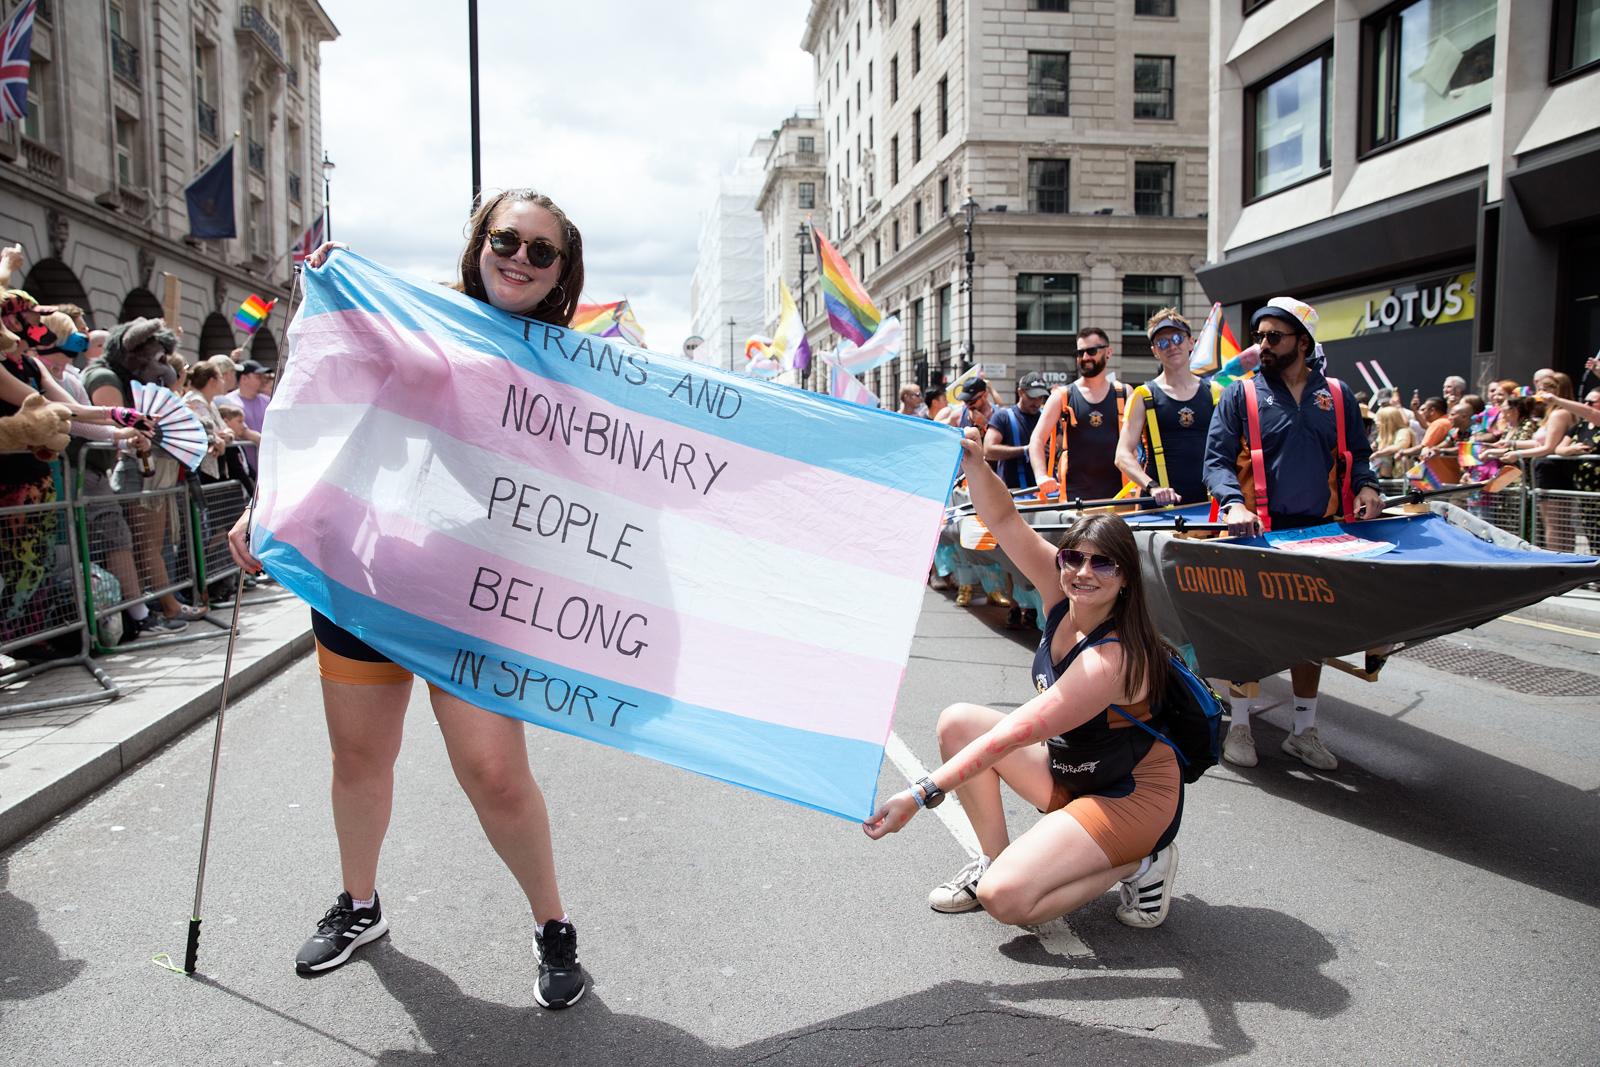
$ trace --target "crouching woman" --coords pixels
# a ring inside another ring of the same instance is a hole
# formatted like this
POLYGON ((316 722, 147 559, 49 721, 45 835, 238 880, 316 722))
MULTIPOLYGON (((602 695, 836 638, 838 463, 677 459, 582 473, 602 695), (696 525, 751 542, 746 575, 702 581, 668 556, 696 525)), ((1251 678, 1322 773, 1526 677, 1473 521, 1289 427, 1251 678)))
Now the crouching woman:
POLYGON ((1025 522, 1000 479, 983 461, 983 446, 970 431, 963 443, 963 466, 978 514, 1004 551, 1040 591, 1048 618, 1032 669, 1037 695, 1010 714, 971 704, 953 704, 939 717, 938 736, 943 764, 921 781, 887 799, 863 828, 874 840, 901 829, 920 811, 955 791, 983 849, 980 857, 928 896, 933 909, 959 913, 981 907, 1004 924, 1035 925, 1071 913, 1120 883, 1119 920, 1132 927, 1156 927, 1166 918, 1178 860, 1176 844, 1184 791, 1174 748, 1130 719, 1152 720, 1152 695, 1164 692, 1170 649, 1157 633, 1145 601, 1136 543, 1125 521, 1111 513, 1082 516, 1053 546, 1025 522), (1014 842, 1009 837, 1001 794, 1002 781, 1044 815, 1014 842))

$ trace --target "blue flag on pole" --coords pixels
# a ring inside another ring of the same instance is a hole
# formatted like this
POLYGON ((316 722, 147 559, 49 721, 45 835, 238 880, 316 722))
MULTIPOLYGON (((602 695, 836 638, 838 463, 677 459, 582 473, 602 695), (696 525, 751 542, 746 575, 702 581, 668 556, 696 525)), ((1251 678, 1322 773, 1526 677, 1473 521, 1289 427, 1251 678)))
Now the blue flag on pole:
POLYGON ((184 189, 190 225, 190 237, 203 239, 236 238, 233 169, 234 148, 230 147, 220 158, 184 189))

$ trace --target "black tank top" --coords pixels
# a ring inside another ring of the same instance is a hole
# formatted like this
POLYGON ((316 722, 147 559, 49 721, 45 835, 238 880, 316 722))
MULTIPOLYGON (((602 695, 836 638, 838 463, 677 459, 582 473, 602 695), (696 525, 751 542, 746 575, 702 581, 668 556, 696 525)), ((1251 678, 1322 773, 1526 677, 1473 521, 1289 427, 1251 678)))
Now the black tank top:
MULTIPOLYGON (((29 484, 50 475, 50 466, 28 453, 0 453, 0 484, 9 485, 29 484)), ((28 355, 6 355, 0 362, 4 372, 25 383, 37 392, 41 391, 42 373, 36 360, 28 355)), ((0 418, 18 414, 19 406, 0 399, 0 418)))
POLYGON ((1067 388, 1066 404, 1070 406, 1073 418, 1063 416, 1067 454, 1067 467, 1062 487, 1065 498, 1089 500, 1110 499, 1122 489, 1122 475, 1115 465, 1115 453, 1120 431, 1118 415, 1118 387, 1113 384, 1101 402, 1091 405, 1075 382, 1067 388))
MULTIPOLYGON (((1152 398, 1163 449, 1168 485, 1180 494, 1182 504, 1187 505, 1206 501, 1208 495, 1203 476, 1203 465, 1213 405, 1209 380, 1203 379, 1194 396, 1188 400, 1175 400, 1153 381, 1146 383, 1152 398)), ((1150 477, 1157 478, 1158 472, 1146 429, 1147 456, 1144 469, 1150 477)))

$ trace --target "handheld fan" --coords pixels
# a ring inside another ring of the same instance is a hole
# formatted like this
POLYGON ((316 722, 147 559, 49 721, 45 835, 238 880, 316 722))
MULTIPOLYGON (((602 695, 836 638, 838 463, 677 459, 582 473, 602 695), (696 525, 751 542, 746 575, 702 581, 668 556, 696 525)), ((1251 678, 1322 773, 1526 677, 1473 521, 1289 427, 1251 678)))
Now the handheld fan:
POLYGON ((136 381, 131 383, 134 396, 134 408, 151 419, 156 427, 151 436, 152 442, 191 470, 197 469, 208 451, 209 443, 205 428, 193 411, 187 407, 173 391, 163 386, 151 385, 136 381))

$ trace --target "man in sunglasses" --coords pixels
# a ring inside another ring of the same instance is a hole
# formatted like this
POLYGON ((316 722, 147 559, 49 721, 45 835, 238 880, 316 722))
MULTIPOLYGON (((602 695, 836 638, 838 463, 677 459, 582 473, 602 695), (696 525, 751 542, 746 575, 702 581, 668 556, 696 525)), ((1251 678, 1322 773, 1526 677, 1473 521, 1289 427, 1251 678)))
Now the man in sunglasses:
MULTIPOLYGON (((1380 517, 1382 507, 1377 477, 1369 467, 1369 449, 1353 390, 1323 375, 1323 356, 1313 337, 1318 315, 1311 306, 1290 297, 1275 297, 1252 317, 1253 336, 1261 351, 1259 375, 1232 384, 1223 392, 1208 434, 1204 471, 1208 489, 1221 508, 1231 536, 1246 537, 1269 531, 1380 517), (1252 451, 1263 456, 1260 470, 1252 460, 1252 451)), ((1314 727, 1321 663, 1307 663, 1290 669, 1294 699, 1294 730, 1283 742, 1283 751, 1318 769, 1335 770, 1339 763, 1320 740, 1314 727)), ((1257 761, 1248 719, 1260 699, 1235 702, 1234 721, 1224 745, 1223 757, 1239 766, 1253 766, 1257 761)))
POLYGON ((1029 444, 1029 459, 1042 495, 1060 491, 1061 500, 1101 500, 1115 497, 1125 482, 1114 460, 1130 390, 1125 384, 1111 381, 1107 371, 1111 349, 1109 336, 1098 327, 1085 327, 1077 336, 1078 379, 1069 385, 1055 390, 1043 407, 1029 444))

